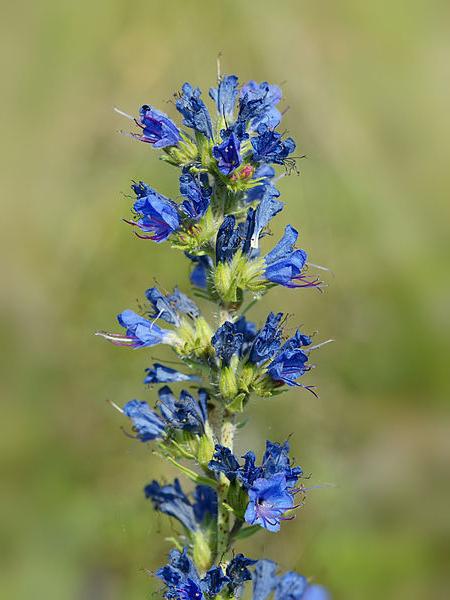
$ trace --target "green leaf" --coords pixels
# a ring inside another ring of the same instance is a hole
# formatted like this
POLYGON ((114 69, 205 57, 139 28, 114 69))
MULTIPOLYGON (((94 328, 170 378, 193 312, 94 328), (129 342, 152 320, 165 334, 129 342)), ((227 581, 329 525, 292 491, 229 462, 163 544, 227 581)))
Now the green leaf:
POLYGON ((246 393, 240 393, 228 404, 226 406, 227 410, 232 413, 242 413, 243 411, 244 405, 244 401, 246 397, 246 393))
POLYGON ((179 469, 183 473, 189 478, 196 483, 199 484, 207 485, 216 489, 217 485, 216 481, 210 478, 201 476, 195 472, 181 464, 171 457, 166 455, 166 459, 179 469))
POLYGON ((263 530, 262 529, 259 525, 253 525, 242 529, 234 536, 234 540, 238 540, 247 538, 251 536, 259 531, 263 530))

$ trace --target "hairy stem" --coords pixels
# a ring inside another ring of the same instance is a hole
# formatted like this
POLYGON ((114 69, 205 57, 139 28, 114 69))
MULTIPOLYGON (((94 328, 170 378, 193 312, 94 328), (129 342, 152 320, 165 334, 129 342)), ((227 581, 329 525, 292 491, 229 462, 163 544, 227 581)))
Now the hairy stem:
MULTIPOLYGON (((219 478, 217 491, 218 497, 217 539, 217 556, 220 561, 227 551, 229 545, 230 535, 230 513, 225 506, 225 501, 228 493, 229 481, 222 472, 219 478)), ((228 447, 231 451, 233 448, 233 442, 235 429, 235 425, 232 418, 225 418, 222 425, 221 432, 221 445, 228 447)))

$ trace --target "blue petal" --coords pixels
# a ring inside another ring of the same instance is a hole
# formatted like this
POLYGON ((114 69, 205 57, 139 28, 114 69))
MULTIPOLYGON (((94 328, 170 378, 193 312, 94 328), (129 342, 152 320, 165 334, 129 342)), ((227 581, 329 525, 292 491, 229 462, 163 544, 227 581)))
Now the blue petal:
POLYGON ((304 600, 304 594, 308 584, 306 578, 299 574, 291 571, 284 574, 279 581, 275 591, 275 600, 304 600))
POLYGON ((224 574, 221 567, 214 567, 207 571, 205 576, 202 580, 202 588, 205 592, 207 594, 212 597, 216 596, 230 580, 229 577, 224 574))
POLYGON ((136 433, 138 438, 143 442, 149 441, 163 437, 165 429, 165 424, 155 412, 150 408, 146 402, 136 400, 132 400, 125 404, 123 408, 123 413, 131 420, 133 428, 136 433))
POLYGON ((216 158, 219 169, 224 175, 230 175, 242 162, 240 154, 240 141, 234 133, 227 132, 221 137, 225 140, 219 145, 213 147, 212 151, 214 158, 216 158))
POLYGON ((209 93, 210 97, 215 101, 217 108, 218 114, 226 118, 230 118, 233 116, 234 108, 238 93, 238 77, 234 75, 222 77, 217 88, 210 88, 209 93))
POLYGON ((259 560, 256 565, 253 575, 253 593, 252 600, 266 600, 270 595, 276 586, 278 578, 276 575, 277 568, 277 564, 270 560, 259 560))
POLYGON ((239 468, 239 464, 236 458, 230 449, 219 444, 216 444, 213 459, 209 462, 208 467, 211 470, 218 473, 223 472, 231 482, 235 479, 239 468))
POLYGON ((152 346, 161 343, 167 342, 168 336, 171 332, 160 328, 155 324, 151 322, 132 311, 127 309, 118 315, 117 318, 120 325, 126 328, 126 334, 131 338, 135 338, 135 347, 152 346))
POLYGON ((158 363, 154 363, 152 368, 145 369, 147 374, 144 380, 144 384, 171 383, 192 380, 198 380, 198 376, 185 374, 164 365, 158 363))
POLYGON ((170 146, 177 145, 181 138, 179 130, 173 121, 164 113, 148 105, 143 105, 140 110, 140 117, 139 121, 142 127, 142 133, 138 138, 142 141, 150 143, 157 148, 164 148, 170 146))
POLYGON ((178 479, 175 479, 173 485, 168 485, 162 486, 155 480, 144 488, 145 496, 152 501, 154 509, 177 519, 184 527, 190 531, 196 531, 197 525, 193 508, 187 497, 184 493, 181 487, 178 479))
POLYGON ((155 287, 146 290, 145 295, 154 308, 155 313, 149 316, 153 319, 160 318, 171 324, 178 326, 181 324, 176 311, 170 303, 170 297, 165 296, 155 287))
POLYGON ((176 102, 176 107, 183 116, 183 122, 186 126, 194 129, 212 140, 213 134, 211 120, 208 110, 201 98, 201 92, 199 88, 193 88, 189 83, 185 83, 182 87, 182 93, 180 97, 176 102))

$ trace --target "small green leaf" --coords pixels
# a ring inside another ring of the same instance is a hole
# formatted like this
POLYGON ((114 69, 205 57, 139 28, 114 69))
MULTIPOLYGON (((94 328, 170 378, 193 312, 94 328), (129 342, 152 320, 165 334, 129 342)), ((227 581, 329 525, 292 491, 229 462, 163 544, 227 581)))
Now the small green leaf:
POLYGON ((195 472, 181 464, 171 457, 166 455, 167 460, 170 462, 189 478, 196 483, 199 484, 207 485, 216 489, 217 485, 216 481, 210 478, 201 476, 195 472))
POLYGON ((248 538, 262 529, 259 525, 253 525, 242 529, 234 536, 233 537, 234 540, 238 540, 248 538))

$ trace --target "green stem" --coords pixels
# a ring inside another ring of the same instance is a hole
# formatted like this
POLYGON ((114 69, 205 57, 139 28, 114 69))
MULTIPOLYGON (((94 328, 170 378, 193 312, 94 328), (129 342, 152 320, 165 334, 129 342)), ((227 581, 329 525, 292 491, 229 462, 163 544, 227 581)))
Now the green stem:
MULTIPOLYGON (((219 479, 217 491, 218 497, 217 539, 217 550, 216 552, 218 560, 221 561, 228 549, 230 538, 230 513, 226 506, 226 499, 228 494, 229 482, 223 473, 221 473, 219 479)), ((233 441, 235 429, 234 422, 229 418, 225 418, 221 430, 221 445, 228 447, 231 451, 233 448, 233 441)))

